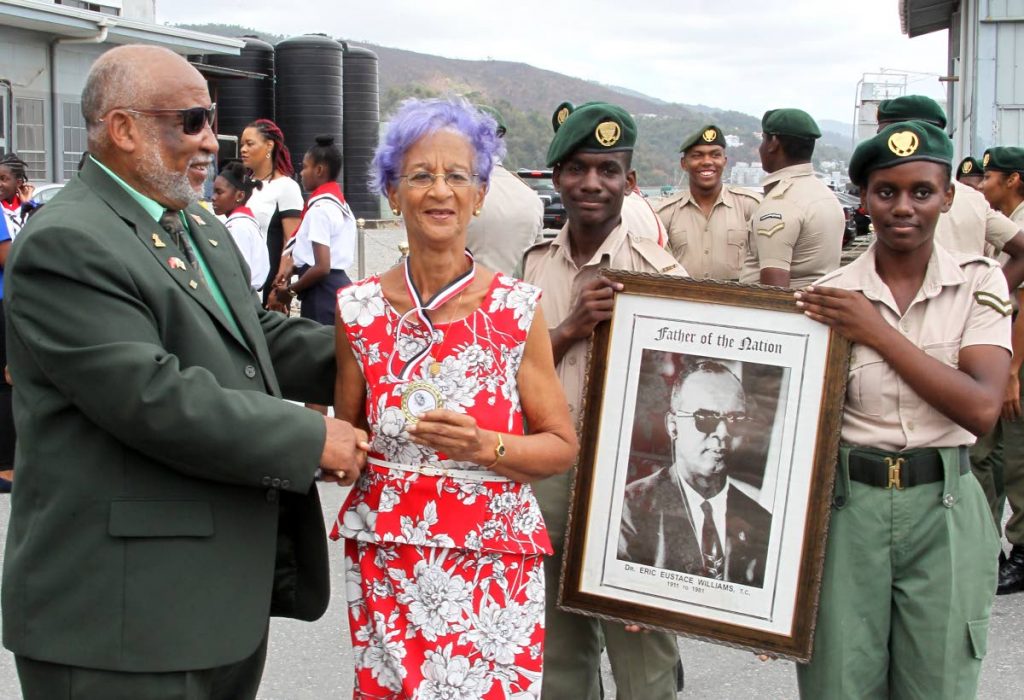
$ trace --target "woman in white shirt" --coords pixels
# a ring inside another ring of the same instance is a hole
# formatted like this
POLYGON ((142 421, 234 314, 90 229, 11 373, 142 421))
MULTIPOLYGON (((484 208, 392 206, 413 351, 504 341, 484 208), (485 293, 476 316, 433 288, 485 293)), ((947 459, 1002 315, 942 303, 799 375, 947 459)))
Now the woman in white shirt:
POLYGON ((274 289, 275 301, 288 305, 297 295, 301 303, 301 315, 327 325, 334 325, 337 290, 351 283, 344 269, 351 267, 354 262, 356 241, 356 228, 355 217, 346 202, 337 181, 341 168, 342 156, 332 136, 316 136, 316 145, 305 154, 301 174, 303 187, 311 191, 291 252, 299 279, 288 285, 291 271, 279 276, 280 283, 274 289))
POLYGON ((274 277, 278 272, 285 243, 290 240, 298 227, 303 207, 302 192, 297 182, 293 179, 294 168, 280 128, 273 122, 267 119, 258 119, 247 126, 241 135, 240 152, 243 164, 250 170, 253 178, 262 181, 263 187, 254 193, 248 204, 261 228, 267 245, 270 270, 264 285, 264 302, 268 300, 274 277))
POLYGON ((269 258, 265 237, 253 212, 247 205, 254 191, 262 188, 263 182, 248 178, 245 167, 240 161, 229 161, 223 167, 214 182, 212 204, 215 213, 226 217, 225 225, 250 268, 250 281, 252 289, 257 292, 263 287, 270 271, 269 258))

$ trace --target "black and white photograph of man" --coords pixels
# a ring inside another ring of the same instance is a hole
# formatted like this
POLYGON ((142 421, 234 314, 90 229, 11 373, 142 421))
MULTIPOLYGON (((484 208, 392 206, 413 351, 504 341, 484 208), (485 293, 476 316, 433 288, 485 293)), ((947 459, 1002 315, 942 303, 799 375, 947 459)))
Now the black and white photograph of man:
POLYGON ((747 362, 732 362, 645 349, 641 362, 641 383, 637 401, 617 555, 620 560, 759 588, 763 587, 772 517, 770 493, 761 489, 774 482, 776 468, 766 475, 769 447, 780 394, 786 379, 783 368, 747 362))

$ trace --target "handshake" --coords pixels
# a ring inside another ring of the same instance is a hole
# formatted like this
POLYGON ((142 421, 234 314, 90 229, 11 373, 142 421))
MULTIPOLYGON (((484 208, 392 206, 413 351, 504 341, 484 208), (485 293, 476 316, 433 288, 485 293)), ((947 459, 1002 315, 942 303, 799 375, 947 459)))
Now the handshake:
POLYGON ((325 415, 326 437, 320 461, 323 481, 337 482, 344 487, 353 484, 365 466, 367 454, 370 448, 367 433, 348 422, 325 415))

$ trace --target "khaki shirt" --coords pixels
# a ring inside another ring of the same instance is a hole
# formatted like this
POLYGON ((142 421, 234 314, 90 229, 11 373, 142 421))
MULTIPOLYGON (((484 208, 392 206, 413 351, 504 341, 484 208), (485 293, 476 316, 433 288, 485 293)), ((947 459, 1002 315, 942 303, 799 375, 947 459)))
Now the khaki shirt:
MULTIPOLYGON (((890 290, 875 271, 875 242, 866 252, 850 264, 822 278, 817 284, 861 291, 873 303, 887 323, 896 328, 925 353, 951 367, 956 367, 960 349, 972 345, 994 345, 1011 350, 1009 304, 1005 279, 995 262, 980 255, 948 251, 936 244, 921 288, 902 318, 890 290)), ((852 352, 841 435, 843 442, 895 451, 924 447, 950 447, 973 444, 975 436, 942 414, 919 397, 873 349, 856 343, 852 352)))
POLYGON ((761 199, 756 193, 739 187, 723 186, 708 219, 688 188, 667 200, 656 209, 667 230, 668 244, 667 248, 694 279, 738 280, 747 254, 747 242, 750 220, 761 199))
POLYGON ((935 234, 935 241, 949 250, 979 254, 986 253, 986 242, 997 253, 1022 227, 991 207, 981 192, 953 180, 955 195, 950 211, 940 215, 935 234))
POLYGON ((748 253, 740 278, 743 283, 759 283, 761 269, 769 267, 790 271, 790 288, 802 287, 839 267, 845 223, 843 209, 834 193, 814 176, 812 164, 792 165, 774 172, 763 181, 766 193, 752 218, 748 239, 748 253))
POLYGON ((660 219, 645 197, 634 191, 628 193, 624 199, 621 211, 622 222, 627 230, 638 236, 652 240, 661 247, 665 247, 666 241, 665 232, 660 219))
MULTIPOLYGON (((580 294, 581 287, 599 275, 602 269, 609 268, 630 271, 657 273, 686 276, 686 271, 672 256, 649 239, 637 235, 621 224, 610 233, 602 245, 589 262, 580 268, 573 262, 567 226, 550 242, 537 245, 526 253, 522 279, 542 289, 541 306, 549 328, 554 328, 567 318, 580 294)), ((583 396, 589 340, 579 340, 567 351, 556 368, 566 396, 572 418, 578 425, 583 396)))
POLYGON ((472 218, 467 231, 466 247, 472 251, 477 262, 495 271, 510 274, 520 261, 524 252, 540 238, 543 227, 543 204, 539 196, 518 177, 500 165, 493 167, 488 189, 480 215, 472 218))
MULTIPOLYGON (((542 288, 540 303, 549 328, 557 327, 570 313, 583 285, 600 274, 601 270, 607 268, 685 276, 686 272, 678 262, 652 239, 635 234, 623 222, 610 233, 600 248, 584 266, 578 268, 572 258, 567 225, 552 241, 539 244, 524 254, 522 279, 542 288)), ((552 541, 560 544, 567 526, 569 500, 574 470, 537 481, 532 485, 552 541)), ((577 341, 569 348, 556 368, 576 430, 580 432, 590 339, 577 341)))

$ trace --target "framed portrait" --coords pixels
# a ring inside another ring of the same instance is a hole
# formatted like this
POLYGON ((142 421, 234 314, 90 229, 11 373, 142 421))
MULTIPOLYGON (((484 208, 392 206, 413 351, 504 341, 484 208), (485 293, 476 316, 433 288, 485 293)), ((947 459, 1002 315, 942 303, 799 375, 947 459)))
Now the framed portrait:
POLYGON ((573 491, 559 600, 563 608, 803 661, 810 659, 824 554, 850 347, 847 340, 798 311, 791 292, 776 289, 609 270, 606 276, 625 285, 616 296, 612 320, 596 329, 589 364, 580 459, 573 491))

